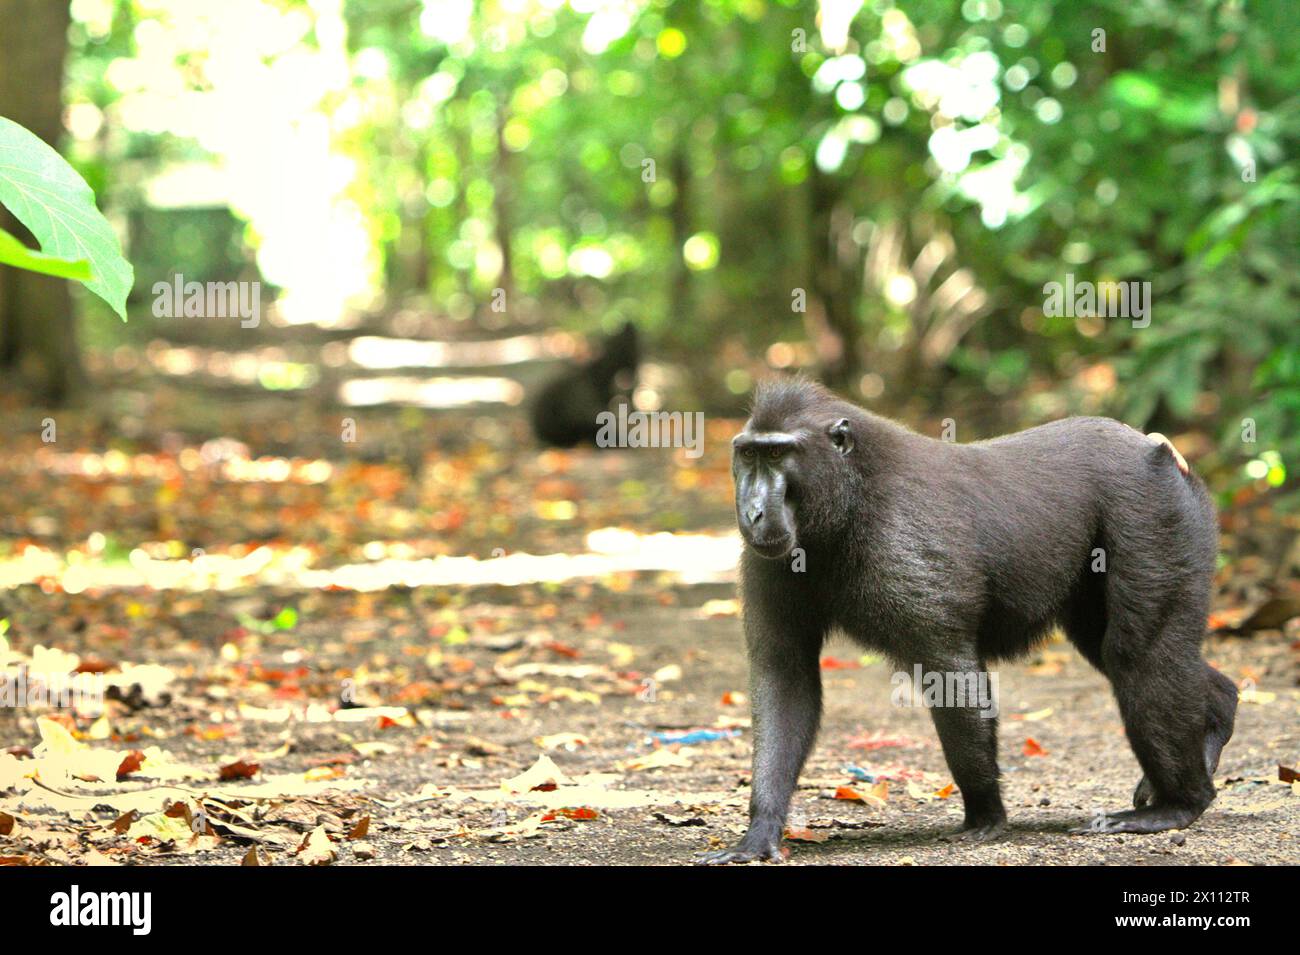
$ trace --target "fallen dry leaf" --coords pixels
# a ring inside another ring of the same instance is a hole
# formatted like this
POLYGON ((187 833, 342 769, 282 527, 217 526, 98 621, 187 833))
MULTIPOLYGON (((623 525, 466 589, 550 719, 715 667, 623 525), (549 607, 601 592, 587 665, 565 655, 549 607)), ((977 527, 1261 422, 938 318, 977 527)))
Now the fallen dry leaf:
POLYGON ((265 852, 259 851, 258 846, 251 846, 241 861, 241 866, 263 867, 271 865, 270 858, 265 852))
POLYGON ((660 747, 644 755, 625 760, 617 764, 619 769, 625 771, 641 771, 672 767, 688 767, 692 765, 690 758, 684 754, 668 747, 660 747))
POLYGON ((564 818, 582 821, 589 821, 599 818, 599 813, 594 809, 586 807, 567 807, 548 811, 542 815, 542 822, 549 822, 560 818, 564 818))
POLYGON ((303 840, 295 854, 301 864, 309 866, 322 866, 331 864, 337 857, 337 851, 333 842, 326 832, 324 825, 319 825, 308 834, 303 840))
POLYGON ((575 750, 588 744, 588 737, 579 734, 567 732, 538 737, 534 740, 541 748, 549 750, 563 749, 569 751, 575 750))
POLYGON ((501 787, 502 791, 515 794, 533 791, 548 791, 572 782, 547 755, 541 755, 528 770, 512 778, 502 782, 501 787))
POLYGON ((260 771, 259 763, 239 759, 231 763, 221 766, 219 772, 219 780, 224 781, 246 779, 250 779, 260 771))

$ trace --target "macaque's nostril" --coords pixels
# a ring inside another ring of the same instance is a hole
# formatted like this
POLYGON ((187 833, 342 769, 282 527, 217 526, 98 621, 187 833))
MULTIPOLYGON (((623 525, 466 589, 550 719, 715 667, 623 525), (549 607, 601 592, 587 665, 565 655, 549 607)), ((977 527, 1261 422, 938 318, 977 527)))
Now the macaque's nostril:
POLYGON ((761 504, 751 504, 748 509, 746 515, 751 526, 757 523, 763 516, 764 512, 761 504))

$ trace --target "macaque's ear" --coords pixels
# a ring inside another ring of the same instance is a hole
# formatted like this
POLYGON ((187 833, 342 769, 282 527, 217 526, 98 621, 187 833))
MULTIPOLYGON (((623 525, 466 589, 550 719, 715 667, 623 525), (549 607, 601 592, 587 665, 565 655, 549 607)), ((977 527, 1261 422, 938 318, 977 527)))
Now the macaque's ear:
POLYGON ((854 438, 847 418, 842 418, 829 427, 828 434, 833 445, 841 455, 847 455, 854 449, 854 438))

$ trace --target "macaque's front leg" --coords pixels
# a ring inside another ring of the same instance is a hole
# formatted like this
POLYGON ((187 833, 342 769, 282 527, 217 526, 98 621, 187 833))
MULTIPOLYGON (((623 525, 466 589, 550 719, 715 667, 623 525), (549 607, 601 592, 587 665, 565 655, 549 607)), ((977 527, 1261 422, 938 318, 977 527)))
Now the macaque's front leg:
POLYGON ((708 853, 699 860, 703 865, 781 859, 781 840, 790 803, 800 773, 814 741, 821 716, 820 639, 805 635, 779 634, 747 618, 753 720, 755 737, 748 830, 736 846, 708 853))

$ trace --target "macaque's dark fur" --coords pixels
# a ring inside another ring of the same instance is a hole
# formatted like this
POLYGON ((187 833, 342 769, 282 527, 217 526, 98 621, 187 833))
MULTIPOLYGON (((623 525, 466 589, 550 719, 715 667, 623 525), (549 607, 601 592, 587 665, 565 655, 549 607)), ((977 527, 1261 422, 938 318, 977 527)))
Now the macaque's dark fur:
POLYGON ((636 327, 630 321, 605 341, 599 355, 587 362, 569 366, 542 388, 532 408, 532 422, 535 435, 541 443, 566 448, 585 443, 594 444, 599 429, 597 415, 610 409, 616 399, 628 401, 641 357, 636 327))
MULTIPOLYGON (((1057 625, 1112 684, 1132 748, 1145 773, 1130 809, 1093 822, 1088 831, 1157 831, 1191 824, 1215 798, 1212 773, 1233 727, 1237 696, 1234 684, 1200 656, 1218 545, 1214 508, 1200 478, 1182 473, 1168 448, 1116 420, 1073 417, 996 439, 968 444, 945 443, 877 417, 804 380, 762 385, 738 446, 768 431, 798 435, 785 460, 762 469, 734 454, 738 518, 747 543, 740 567, 755 723, 755 748, 749 831, 738 846, 705 857, 710 863, 776 857, 791 794, 816 733, 821 707, 819 656, 826 635, 837 630, 910 671, 917 662, 928 672, 971 672, 1025 653, 1057 625), (788 547, 803 549, 806 571, 793 573, 788 547), (1104 549, 1106 570, 1093 572, 1094 548, 1104 549), (843 438, 829 439, 838 421, 843 438)), ((998 785, 995 723, 972 708, 936 707, 931 710, 950 770, 965 802, 966 826, 977 838, 995 834, 1006 822, 998 785)))

